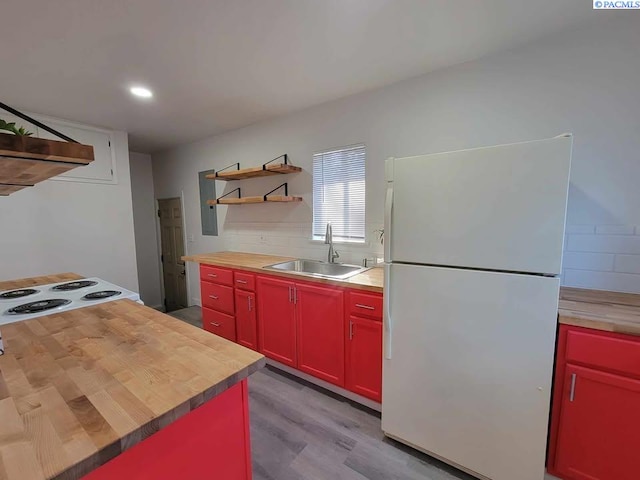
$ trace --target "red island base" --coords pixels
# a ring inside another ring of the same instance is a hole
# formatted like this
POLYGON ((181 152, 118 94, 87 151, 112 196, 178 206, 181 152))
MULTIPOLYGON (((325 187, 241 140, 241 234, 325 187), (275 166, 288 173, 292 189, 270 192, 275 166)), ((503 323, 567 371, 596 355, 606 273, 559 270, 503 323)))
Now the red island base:
POLYGON ((157 480, 178 478, 193 480, 252 480, 247 379, 236 385, 113 459, 84 477, 83 480, 112 480, 118 478, 130 480, 157 480))

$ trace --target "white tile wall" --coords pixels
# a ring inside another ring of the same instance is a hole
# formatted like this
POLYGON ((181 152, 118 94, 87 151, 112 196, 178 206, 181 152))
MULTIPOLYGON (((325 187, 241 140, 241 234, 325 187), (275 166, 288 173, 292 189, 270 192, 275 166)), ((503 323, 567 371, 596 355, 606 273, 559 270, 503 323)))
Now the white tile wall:
MULTIPOLYGON (((568 286, 628 292, 640 293, 640 227, 627 225, 567 225, 565 248, 563 259, 562 284, 568 286)), ((327 246, 320 241, 311 241, 311 225, 306 223, 230 223, 226 222, 221 234, 227 250, 269 254, 321 260, 326 260, 327 246)), ((374 231, 384 226, 370 223, 367 227, 367 242, 363 244, 336 244, 335 248, 340 252, 340 262, 361 265, 363 258, 383 257, 383 247, 379 242, 374 231)))
POLYGON ((563 285, 576 287, 640 293, 640 227, 631 225, 567 225, 562 280, 563 285))
MULTIPOLYGON (((225 222, 221 236, 225 244, 225 249, 233 251, 242 251, 320 260, 326 260, 328 248, 322 241, 311 241, 311 223, 258 223, 254 222, 238 223, 225 222)), ((369 224, 366 231, 367 241, 363 244, 335 243, 334 247, 340 253, 339 262, 361 265, 364 258, 383 257, 383 247, 378 240, 374 230, 383 229, 383 225, 369 224)))

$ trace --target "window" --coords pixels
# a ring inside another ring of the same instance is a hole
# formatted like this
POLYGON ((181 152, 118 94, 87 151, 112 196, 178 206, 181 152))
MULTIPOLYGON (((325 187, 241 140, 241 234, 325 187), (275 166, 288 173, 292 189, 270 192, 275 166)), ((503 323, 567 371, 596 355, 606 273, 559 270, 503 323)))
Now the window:
POLYGON ((326 230, 327 223, 332 223, 333 240, 347 242, 364 243, 365 239, 365 145, 357 145, 318 153, 313 155, 313 218, 312 235, 314 240, 323 240, 326 230))

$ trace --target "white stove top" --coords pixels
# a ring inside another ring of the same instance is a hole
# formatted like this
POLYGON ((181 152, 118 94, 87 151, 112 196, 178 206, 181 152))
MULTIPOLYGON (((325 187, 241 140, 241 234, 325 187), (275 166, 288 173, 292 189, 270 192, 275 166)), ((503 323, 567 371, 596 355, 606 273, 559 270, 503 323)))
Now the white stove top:
POLYGON ((6 324, 75 309, 81 308, 119 299, 129 299, 142 303, 139 294, 113 284, 99 278, 93 277, 78 280, 5 291, 0 291, 0 325, 6 324), (50 305, 54 308, 46 308, 50 305))

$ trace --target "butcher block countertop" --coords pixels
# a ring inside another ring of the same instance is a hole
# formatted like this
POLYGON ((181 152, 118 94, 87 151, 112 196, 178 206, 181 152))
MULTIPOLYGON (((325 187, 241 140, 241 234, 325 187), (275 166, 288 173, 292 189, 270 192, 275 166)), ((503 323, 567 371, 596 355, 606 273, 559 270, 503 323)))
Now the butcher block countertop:
POLYGON ((560 292, 559 313, 559 323, 577 326, 612 332, 640 335, 640 294, 634 294, 562 287, 560 292))
MULTIPOLYGON (((262 355, 140 304, 124 299, 1 326, 6 354, 0 357, 0 480, 77 479, 239 382, 264 365, 262 355)), ((0 291, 82 278, 74 273, 18 281, 0 282, 0 291)))
POLYGON ((343 280, 307 276, 296 273, 270 270, 263 268, 276 263, 295 260, 296 258, 258 254, 226 251, 185 256, 181 260, 198 263, 245 270, 271 275, 311 281, 326 284, 346 287, 382 293, 383 289, 383 269, 376 267, 359 274, 343 280))

